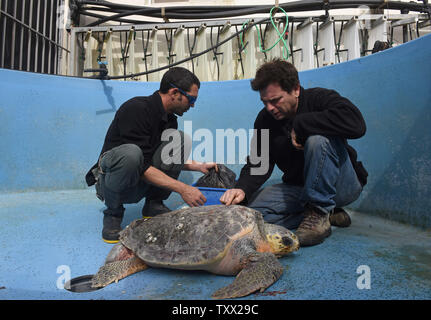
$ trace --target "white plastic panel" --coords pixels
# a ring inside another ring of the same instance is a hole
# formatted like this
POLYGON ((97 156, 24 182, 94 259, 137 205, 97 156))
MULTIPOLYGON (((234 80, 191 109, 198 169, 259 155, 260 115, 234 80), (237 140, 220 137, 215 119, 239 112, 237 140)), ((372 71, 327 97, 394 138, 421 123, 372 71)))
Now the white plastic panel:
MULTIPOLYGON (((137 73, 136 64, 135 58, 136 60, 135 51, 135 41, 134 32, 132 29, 129 34, 129 39, 128 37, 129 45, 127 63, 127 74, 131 74, 137 73)), ((137 78, 133 78, 131 79, 135 79, 137 78)))
MULTIPOLYGON (((173 62, 177 62, 185 59, 187 54, 186 53, 185 43, 186 31, 183 26, 175 30, 173 37, 173 46, 172 53, 174 54, 173 61, 173 62)), ((188 63, 183 63, 185 64, 177 65, 185 68, 189 68, 188 63)))
POLYGON ((314 58, 313 35, 312 23, 306 23, 301 26, 298 26, 294 33, 294 50, 299 50, 294 53, 294 59, 295 65, 298 70, 306 70, 314 68, 314 58))
POLYGON ((318 52, 319 62, 319 67, 328 65, 335 64, 335 50, 334 27, 334 23, 331 19, 330 21, 326 22, 319 26, 318 41, 319 49, 324 49, 318 52))
POLYGON ((113 48, 112 41, 113 43, 112 38, 113 38, 112 33, 111 31, 108 31, 106 37, 107 35, 106 44, 105 53, 107 65, 108 73, 108 75, 114 75, 113 57, 112 46, 113 48))
POLYGON ((368 32, 368 45, 367 49, 372 50, 376 41, 381 41, 385 42, 388 41, 388 31, 387 20, 385 16, 380 17, 382 18, 376 20, 371 23, 371 28, 368 32))
MULTIPOLYGON (((151 59, 150 70, 156 69, 159 68, 158 55, 159 52, 158 47, 157 35, 158 31, 157 29, 153 29, 150 36, 151 42, 151 59)), ((160 81, 160 73, 158 72, 153 72, 148 75, 148 80, 151 81, 160 81)))
MULTIPOLYGON (((84 48, 85 52, 84 59, 84 69, 91 69, 98 68, 97 61, 97 46, 98 44, 97 40, 92 37, 92 35, 91 31, 85 36, 84 43, 84 48)), ((98 74, 96 73, 89 73, 87 72, 82 75, 87 77, 89 76, 96 75, 98 74)))
MULTIPOLYGON (((215 79, 220 81, 225 80, 233 80, 233 54, 232 41, 229 41, 219 47, 219 52, 223 54, 218 56, 219 69, 220 71, 219 75, 219 79, 215 79)), ((220 35, 219 41, 221 42, 232 35, 231 29, 230 25, 226 25, 220 35)))
POLYGON ((244 74, 244 78, 254 78, 257 66, 257 62, 256 55, 257 45, 255 40, 256 30, 255 28, 250 28, 245 34, 245 36, 243 40, 244 44, 248 43, 247 44, 245 51, 243 51, 244 74))
POLYGON ((360 43, 359 26, 359 22, 357 19, 353 19, 347 23, 344 27, 343 32, 342 43, 344 44, 343 47, 348 51, 340 53, 340 62, 352 60, 360 57, 360 43))
MULTIPOLYGON (((209 74, 208 53, 198 57, 194 59, 194 69, 195 73, 200 80, 201 81, 209 81, 210 79, 209 74)), ((204 51, 207 47, 206 30, 206 26, 202 25, 199 29, 196 35, 196 41, 195 48, 194 52, 198 53, 204 51)))
MULTIPOLYGON (((276 43, 277 43, 272 49, 267 52, 266 51, 268 61, 275 58, 279 58, 283 56, 281 50, 282 46, 282 42, 280 40, 277 44, 278 39, 279 41, 279 36, 277 32, 272 25, 271 23, 269 26, 268 24, 268 31, 266 31, 265 44, 265 49, 269 49, 271 47, 276 43)), ((280 22, 275 22, 275 24, 277 28, 281 33, 282 31, 282 27, 280 22)))

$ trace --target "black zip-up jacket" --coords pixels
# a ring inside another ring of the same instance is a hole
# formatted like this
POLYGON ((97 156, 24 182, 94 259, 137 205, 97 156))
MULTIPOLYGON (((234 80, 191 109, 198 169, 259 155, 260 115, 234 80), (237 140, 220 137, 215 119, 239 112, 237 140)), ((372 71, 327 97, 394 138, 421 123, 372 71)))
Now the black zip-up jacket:
MULTIPOLYGON (((144 158, 144 165, 143 172, 145 172, 152 163, 152 158, 155 151, 161 143, 161 136, 163 131, 169 128, 178 129, 177 117, 172 114, 167 114, 163 107, 161 98, 158 91, 149 96, 141 96, 135 97, 123 103, 117 111, 113 120, 107 132, 101 154, 113 148, 123 144, 134 144, 141 148, 144 158)), ((85 177, 88 186, 94 185, 96 181, 92 171, 97 166, 97 162, 88 172, 85 177)))
POLYGON ((284 173, 282 179, 284 183, 300 186, 304 186, 304 152, 293 147, 291 140, 290 133, 293 127, 296 134, 298 143, 304 145, 307 138, 312 135, 337 136, 345 139, 346 147, 359 181, 364 186, 367 181, 368 173, 357 159, 357 152, 347 144, 347 139, 356 139, 362 137, 366 130, 366 124, 358 108, 347 99, 339 95, 336 91, 322 88, 315 88, 305 89, 301 86, 297 111, 293 119, 276 120, 263 108, 259 113, 254 124, 257 134, 254 138, 257 144, 257 152, 260 152, 260 129, 269 129, 269 168, 265 175, 251 175, 250 170, 254 167, 258 167, 262 164, 253 164, 248 156, 246 165, 242 169, 235 187, 244 190, 247 201, 271 175, 275 165, 284 173))

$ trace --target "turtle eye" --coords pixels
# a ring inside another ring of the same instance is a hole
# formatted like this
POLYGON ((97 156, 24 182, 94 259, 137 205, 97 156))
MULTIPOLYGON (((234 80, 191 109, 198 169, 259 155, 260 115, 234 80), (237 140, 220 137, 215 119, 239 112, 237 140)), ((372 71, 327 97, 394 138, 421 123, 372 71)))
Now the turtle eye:
POLYGON ((291 238, 287 237, 283 237, 282 240, 283 244, 287 246, 289 246, 293 244, 293 242, 291 238))

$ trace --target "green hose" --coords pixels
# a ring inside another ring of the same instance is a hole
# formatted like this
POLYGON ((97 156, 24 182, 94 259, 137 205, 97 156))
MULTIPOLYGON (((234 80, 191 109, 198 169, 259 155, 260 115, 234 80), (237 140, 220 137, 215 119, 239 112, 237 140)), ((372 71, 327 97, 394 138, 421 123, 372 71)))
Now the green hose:
MULTIPOLYGON (((283 42, 283 47, 282 54, 283 52, 283 57, 286 61, 289 57, 289 50, 288 45, 285 40, 284 38, 284 34, 286 33, 288 26, 288 16, 286 12, 283 8, 279 7, 273 7, 270 11, 270 20, 272 25, 276 31, 279 36, 278 40, 269 48, 267 49, 263 49, 260 34, 259 26, 257 24, 255 27, 257 31, 259 44, 259 48, 260 52, 264 53, 269 51, 272 49, 281 41, 283 42), (285 26, 283 31, 281 34, 280 32, 275 24, 272 13, 274 9, 278 9, 280 10, 285 14, 286 20, 285 26)), ((240 39, 242 50, 244 47, 243 38, 244 33, 242 33, 240 39)), ((249 20, 245 22, 244 22, 242 26, 242 30, 246 24, 248 24, 249 20)), ((244 49, 245 54, 246 50, 244 49)))

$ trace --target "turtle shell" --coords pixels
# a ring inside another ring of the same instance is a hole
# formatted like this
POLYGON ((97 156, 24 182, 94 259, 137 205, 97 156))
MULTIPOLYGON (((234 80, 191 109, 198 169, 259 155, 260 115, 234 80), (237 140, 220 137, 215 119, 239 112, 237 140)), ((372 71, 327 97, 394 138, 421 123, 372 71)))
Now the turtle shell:
POLYGON ((133 222, 121 232, 120 239, 122 243, 150 266, 190 269, 200 269, 197 267, 217 263, 224 255, 227 247, 232 241, 252 232, 262 233, 264 223, 261 215, 258 211, 242 206, 234 205, 230 206, 220 205, 213 205, 181 209, 158 215, 149 219, 140 219, 133 222))

